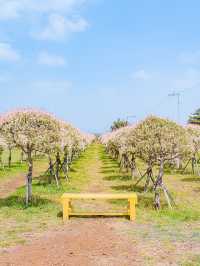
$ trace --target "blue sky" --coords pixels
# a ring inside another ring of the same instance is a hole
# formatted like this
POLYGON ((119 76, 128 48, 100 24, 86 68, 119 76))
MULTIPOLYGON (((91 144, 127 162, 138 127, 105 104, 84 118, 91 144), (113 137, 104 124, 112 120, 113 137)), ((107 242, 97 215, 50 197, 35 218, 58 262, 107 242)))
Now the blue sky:
POLYGON ((54 113, 72 123, 83 130, 94 132, 102 132, 108 129, 113 120, 129 116, 130 123, 139 120, 150 114, 155 114, 177 120, 177 98, 168 96, 172 91, 181 92, 181 123, 185 123, 189 114, 200 106, 200 18, 199 14, 200 2, 196 0, 187 1, 183 0, 142 0, 138 1, 132 0, 117 1, 111 0, 0 0, 0 88, 1 92, 0 111, 4 112, 12 108, 21 107, 38 107, 54 113))

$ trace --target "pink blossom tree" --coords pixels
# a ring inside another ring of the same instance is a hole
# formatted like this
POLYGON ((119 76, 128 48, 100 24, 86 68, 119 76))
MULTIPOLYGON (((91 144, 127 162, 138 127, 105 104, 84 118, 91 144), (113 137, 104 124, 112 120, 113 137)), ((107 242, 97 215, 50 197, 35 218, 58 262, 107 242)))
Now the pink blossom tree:
POLYGON ((32 183, 33 161, 33 155, 32 157, 34 151, 45 152, 47 146, 51 145, 58 141, 59 131, 59 124, 55 118, 51 115, 47 113, 38 110, 30 109, 23 109, 7 113, 2 116, 0 120, 0 129, 1 133, 5 139, 12 142, 15 146, 19 148, 25 153, 27 157, 28 171, 26 178, 26 206, 31 201, 32 195, 32 183))

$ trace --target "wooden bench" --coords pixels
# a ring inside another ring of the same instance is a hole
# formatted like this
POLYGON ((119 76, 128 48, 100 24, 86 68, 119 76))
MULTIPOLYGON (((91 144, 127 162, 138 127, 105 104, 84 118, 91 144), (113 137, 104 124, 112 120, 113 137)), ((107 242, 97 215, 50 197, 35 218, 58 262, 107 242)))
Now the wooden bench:
POLYGON ((66 193, 61 197, 61 201, 63 206, 63 221, 69 220, 70 216, 129 216, 131 221, 135 220, 136 216, 135 206, 137 203, 137 195, 134 193, 66 193), (117 212, 113 213, 113 212, 109 213, 105 212, 74 212, 72 209, 71 201, 74 200, 85 200, 88 199, 104 199, 108 200, 123 199, 127 200, 129 204, 127 212, 117 212))

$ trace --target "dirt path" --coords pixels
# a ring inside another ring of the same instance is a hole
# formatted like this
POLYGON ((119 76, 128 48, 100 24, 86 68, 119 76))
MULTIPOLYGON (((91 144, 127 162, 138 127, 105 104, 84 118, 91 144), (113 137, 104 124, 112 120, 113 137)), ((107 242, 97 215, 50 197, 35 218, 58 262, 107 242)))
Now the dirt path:
MULTIPOLYGON (((0 183, 0 199, 6 198, 7 197, 11 194, 15 192, 17 188, 22 187, 25 183, 25 174, 19 173, 13 176, 6 178, 6 181, 0 183)), ((37 163, 36 163, 33 174, 33 176, 37 176, 43 172, 46 168, 47 167, 45 163, 37 163), (39 164, 39 168, 38 165, 38 164, 39 164)))
POLYGON ((48 266, 52 265, 73 266, 79 265, 84 266, 107 266, 138 265, 142 265, 137 259, 137 252, 133 244, 131 245, 130 241, 124 236, 118 234, 113 224, 116 221, 107 219, 86 219, 82 220, 78 219, 72 221, 61 230, 56 232, 49 232, 25 246, 20 246, 10 249, 4 253, 0 259, 0 265, 19 266, 48 266))
MULTIPOLYGON (((33 237, 28 241, 28 244, 2 250, 0 253, 0 265, 11 266, 55 266, 74 266, 78 265, 85 266, 101 266, 144 265, 136 258, 139 258, 136 247, 128 237, 127 235, 119 233, 115 223, 120 223, 120 219, 116 218, 110 218, 106 219, 100 218, 87 218, 89 219, 73 218, 66 225, 56 231, 49 231, 38 237, 39 238, 33 237)), ((101 192, 110 190, 109 186, 104 179, 105 175, 102 171, 104 165, 99 148, 94 146, 94 153, 93 160, 88 165, 88 173, 90 176, 90 181, 85 191, 96 192, 101 192)), ((78 204, 79 208, 98 209, 98 210, 102 208, 107 209, 111 203, 88 201, 90 202, 78 204)), ((129 221, 124 220, 125 223, 129 223, 129 221)))
POLYGON ((5 180, 7 181, 1 183, 0 186, 0 198, 5 198, 11 194, 16 191, 16 189, 24 185, 25 181, 25 175, 21 174, 17 174, 14 179, 12 176, 12 178, 8 178, 8 180, 5 180))

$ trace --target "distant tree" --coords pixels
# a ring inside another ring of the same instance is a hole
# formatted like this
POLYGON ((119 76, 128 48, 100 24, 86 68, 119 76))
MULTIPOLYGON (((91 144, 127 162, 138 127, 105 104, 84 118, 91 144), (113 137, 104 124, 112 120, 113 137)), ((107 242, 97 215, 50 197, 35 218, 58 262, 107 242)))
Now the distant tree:
POLYGON ((193 124, 200 125, 200 107, 199 109, 195 111, 195 113, 190 116, 188 122, 189 124, 193 124))
POLYGON ((128 121, 119 119, 115 120, 117 121, 114 121, 111 127, 111 131, 114 131, 120 128, 128 126, 128 121))

